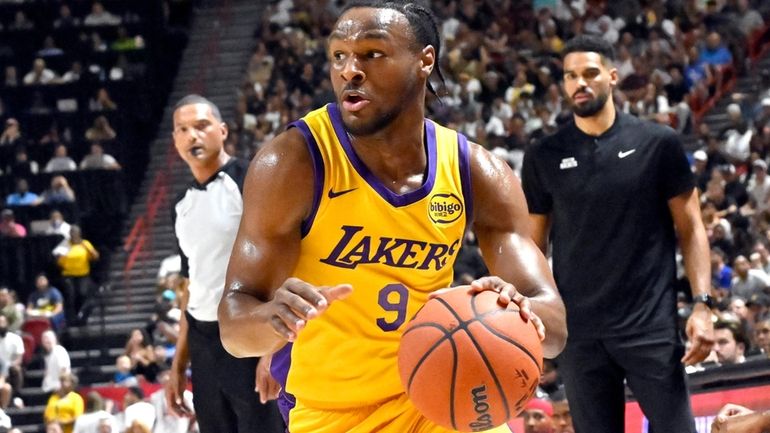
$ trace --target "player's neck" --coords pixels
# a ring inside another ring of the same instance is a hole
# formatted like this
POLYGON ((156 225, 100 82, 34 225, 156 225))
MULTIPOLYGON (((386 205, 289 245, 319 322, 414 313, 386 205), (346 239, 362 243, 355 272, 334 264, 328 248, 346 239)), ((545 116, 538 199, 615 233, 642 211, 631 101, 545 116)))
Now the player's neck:
POLYGON ((599 136, 611 128, 615 121, 616 115, 616 111, 612 99, 608 99, 601 111, 590 117, 581 117, 576 115, 574 116, 577 127, 586 134, 592 136, 599 136))
POLYGON ((201 184, 207 181, 223 166, 231 159, 231 156, 222 150, 215 159, 213 159, 207 164, 199 166, 190 166, 191 171, 196 181, 201 184))

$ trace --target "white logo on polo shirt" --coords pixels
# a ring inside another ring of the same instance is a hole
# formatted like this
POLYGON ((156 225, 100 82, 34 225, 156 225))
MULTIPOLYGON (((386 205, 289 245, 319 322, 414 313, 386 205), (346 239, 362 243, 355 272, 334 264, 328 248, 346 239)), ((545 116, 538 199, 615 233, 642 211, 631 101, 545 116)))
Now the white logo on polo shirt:
POLYGON ((620 151, 618 152, 618 156, 621 160, 622 159, 630 155, 636 151, 636 149, 630 149, 632 150, 624 151, 620 151))
POLYGON ((560 165, 560 169, 563 170, 573 168, 578 166, 578 164, 577 160, 573 157, 569 157, 567 158, 563 158, 561 161, 560 165))

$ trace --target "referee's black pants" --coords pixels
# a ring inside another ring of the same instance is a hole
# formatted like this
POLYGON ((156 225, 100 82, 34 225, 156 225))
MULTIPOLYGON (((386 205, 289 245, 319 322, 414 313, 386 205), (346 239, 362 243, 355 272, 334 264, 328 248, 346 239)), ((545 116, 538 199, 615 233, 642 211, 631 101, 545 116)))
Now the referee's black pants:
POLYGON ((284 433, 285 427, 274 400, 264 405, 259 402, 259 395, 255 391, 255 373, 257 358, 236 358, 227 353, 221 343, 218 322, 197 321, 187 312, 188 330, 188 346, 191 362, 194 408, 201 433, 284 433))
POLYGON ((649 422, 650 433, 696 433, 686 382, 686 376, 681 359, 684 353, 684 346, 674 328, 629 336, 583 340, 569 338, 565 349, 559 357, 558 370, 563 379, 572 417, 575 433, 622 433, 625 429, 625 379, 649 422))

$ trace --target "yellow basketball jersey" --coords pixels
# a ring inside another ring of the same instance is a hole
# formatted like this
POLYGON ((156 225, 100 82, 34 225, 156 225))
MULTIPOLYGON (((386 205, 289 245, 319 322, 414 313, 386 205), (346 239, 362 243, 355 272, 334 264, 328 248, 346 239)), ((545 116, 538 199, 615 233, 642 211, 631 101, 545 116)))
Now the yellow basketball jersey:
POLYGON ((330 104, 309 114, 294 124, 304 135, 314 161, 316 184, 313 214, 304 223, 299 261, 293 275, 316 286, 350 283, 355 290, 348 298, 334 303, 319 317, 308 322, 291 349, 286 390, 307 406, 330 409, 357 407, 388 399, 403 392, 397 368, 397 354, 400 338, 406 324, 426 301, 429 293, 450 285, 453 277, 453 265, 462 241, 471 206, 467 140, 462 135, 426 119, 424 125, 427 166, 422 187, 406 194, 397 194, 386 188, 358 158, 344 129, 337 106, 330 104))

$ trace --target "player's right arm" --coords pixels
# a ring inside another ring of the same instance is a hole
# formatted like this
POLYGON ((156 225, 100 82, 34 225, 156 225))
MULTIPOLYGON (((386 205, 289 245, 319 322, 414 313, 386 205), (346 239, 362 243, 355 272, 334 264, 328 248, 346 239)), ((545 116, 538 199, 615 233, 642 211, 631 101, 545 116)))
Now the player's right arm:
POLYGON ((228 267, 224 294, 219 305, 218 315, 222 342, 227 351, 237 357, 262 356, 276 351, 288 341, 293 341, 306 322, 324 311, 329 302, 350 291, 350 286, 319 288, 291 277, 299 257, 302 222, 311 214, 314 188, 314 173, 312 161, 303 137, 295 127, 278 136, 258 153, 251 163, 245 180, 243 194, 244 210, 228 267))
POLYGON ((531 235, 533 240, 544 255, 547 254, 549 235, 550 227, 550 214, 536 214, 530 213, 529 217, 531 225, 531 235))

